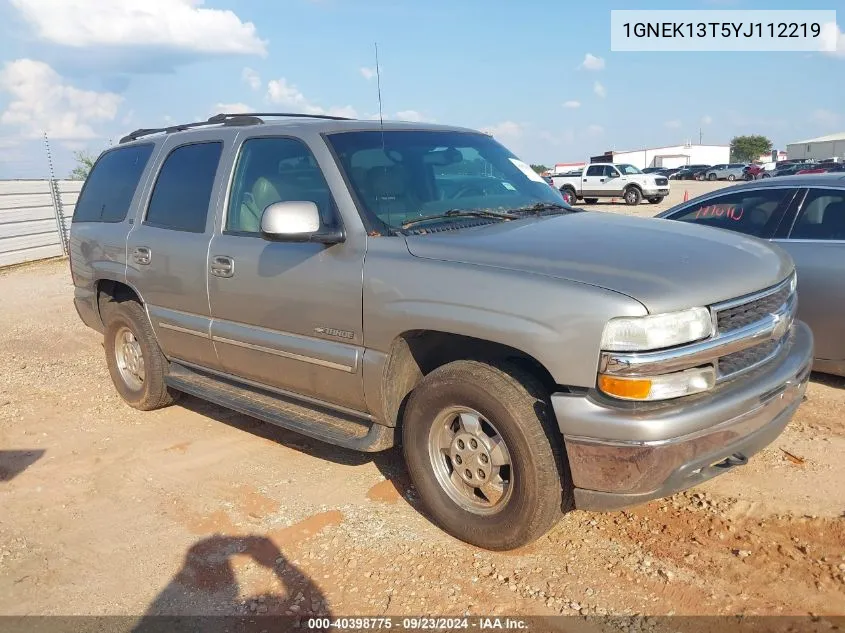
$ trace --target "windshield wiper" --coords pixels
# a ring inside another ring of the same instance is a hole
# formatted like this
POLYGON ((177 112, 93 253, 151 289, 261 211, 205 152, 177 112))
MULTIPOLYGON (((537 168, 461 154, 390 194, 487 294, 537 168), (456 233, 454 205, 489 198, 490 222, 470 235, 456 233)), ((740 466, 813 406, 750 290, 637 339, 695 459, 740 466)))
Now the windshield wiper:
POLYGON ((535 204, 512 209, 511 211, 515 213, 533 213, 538 214, 543 211, 552 210, 558 210, 564 212, 573 212, 580 211, 580 209, 561 204, 548 202, 539 202, 535 204))
POLYGON ((517 219, 518 216, 511 213, 498 212, 480 209, 474 210, 451 209, 443 213, 411 219, 402 223, 401 228, 408 228, 414 225, 425 222, 440 219, 445 219, 463 217, 475 217, 497 219, 508 220, 517 219))

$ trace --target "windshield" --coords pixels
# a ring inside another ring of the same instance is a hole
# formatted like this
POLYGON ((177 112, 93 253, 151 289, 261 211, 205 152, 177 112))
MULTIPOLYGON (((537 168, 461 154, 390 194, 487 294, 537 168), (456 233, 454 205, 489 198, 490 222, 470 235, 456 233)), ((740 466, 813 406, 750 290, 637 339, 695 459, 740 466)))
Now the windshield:
POLYGON ((644 173, 634 166, 629 164, 619 164, 615 166, 620 171, 622 175, 632 175, 644 173))
POLYGON ((459 212, 506 212, 543 203, 567 207, 561 195, 530 167, 492 138, 483 134, 446 131, 386 131, 335 132, 327 137, 372 229, 382 233, 390 233, 406 224, 422 217, 450 213, 448 217, 438 218, 438 222, 467 221, 459 212))

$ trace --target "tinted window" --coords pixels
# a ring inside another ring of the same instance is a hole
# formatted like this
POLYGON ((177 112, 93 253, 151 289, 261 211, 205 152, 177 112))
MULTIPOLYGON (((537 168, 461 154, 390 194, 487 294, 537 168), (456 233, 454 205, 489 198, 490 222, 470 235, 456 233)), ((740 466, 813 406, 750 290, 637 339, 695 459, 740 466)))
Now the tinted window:
POLYGON ((321 170, 307 146, 298 140, 283 138, 255 138, 244 141, 238 161, 227 214, 226 231, 235 232, 257 233, 260 229, 260 221, 264 210, 273 203, 283 201, 311 201, 318 205, 324 225, 331 225, 335 223, 336 214, 329 189, 321 170))
POLYGON ((591 166, 587 169, 586 176, 603 176, 605 173, 605 166, 591 166))
MULTIPOLYGON (((443 131, 410 131, 387 130, 334 133, 327 137, 354 192, 368 223, 376 230, 399 228, 404 222, 450 211, 468 211, 479 210, 508 211, 542 203, 566 206, 560 194, 531 169, 495 140, 484 134, 443 131)), ((454 219, 443 218, 440 222, 466 221, 457 215, 454 219)))
POLYGON ((672 215, 671 219, 727 229, 758 237, 770 235, 778 221, 778 209, 781 203, 795 189, 777 189, 773 188, 727 194, 709 199, 690 206, 676 214, 672 215))
POLYGON ((208 210, 216 172, 222 150, 222 142, 213 142, 188 145, 176 148, 166 158, 160 171, 150 201, 145 222, 152 225, 168 229, 202 233, 205 229, 208 210))
POLYGON ((810 189, 790 234, 791 239, 833 240, 845 240, 845 194, 842 190, 826 189, 810 189))
POLYGON ((104 153, 97 161, 87 179, 77 203, 73 217, 73 222, 119 222, 125 219, 142 174, 152 153, 153 145, 146 144, 115 149, 104 153))

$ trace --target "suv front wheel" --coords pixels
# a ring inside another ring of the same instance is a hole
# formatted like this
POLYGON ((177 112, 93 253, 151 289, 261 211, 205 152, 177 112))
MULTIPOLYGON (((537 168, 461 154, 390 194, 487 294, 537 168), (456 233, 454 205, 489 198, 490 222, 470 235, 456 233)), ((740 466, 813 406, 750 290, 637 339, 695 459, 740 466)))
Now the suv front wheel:
POLYGON ((513 366, 462 360, 444 365, 428 374, 413 391, 404 413, 402 435, 405 458, 411 478, 429 515, 447 532, 464 541, 491 550, 513 549, 535 540, 553 526, 561 514, 565 491, 569 489, 563 470, 559 439, 550 419, 550 404, 542 386, 532 377, 513 366))
POLYGON ((167 406, 175 401, 178 393, 168 388, 164 381, 168 363, 157 343, 146 313, 140 304, 132 299, 116 302, 108 302, 103 313, 105 324, 104 344, 108 368, 115 387, 125 402, 134 408, 147 411, 167 406))

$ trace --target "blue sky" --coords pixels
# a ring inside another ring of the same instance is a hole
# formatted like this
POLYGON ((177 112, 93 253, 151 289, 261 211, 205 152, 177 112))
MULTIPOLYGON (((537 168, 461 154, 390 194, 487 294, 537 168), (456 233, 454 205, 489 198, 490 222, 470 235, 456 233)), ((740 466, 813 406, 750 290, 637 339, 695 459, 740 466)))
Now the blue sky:
MULTIPOLYGON (((734 134, 767 134, 776 145, 844 130, 845 38, 840 35, 838 53, 615 53, 610 51, 610 9, 632 8, 629 2, 556 3, 425 0, 29 0, 0 0, 0 178, 44 177, 48 171, 42 135, 47 130, 60 177, 73 167, 73 150, 99 151, 131 129, 202 119, 222 109, 293 110, 373 117, 378 111, 373 43, 379 44, 384 110, 388 117, 463 125, 488 130, 528 162, 554 163, 580 159, 599 152, 697 141, 701 129, 705 143, 727 143, 734 134)), ((637 9, 791 9, 795 3, 778 0, 691 0, 685 3, 641 0, 637 9)), ((836 9, 837 1, 803 2, 803 8, 836 9)))

